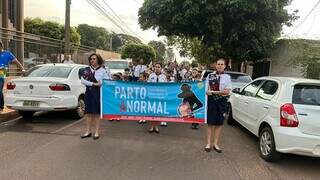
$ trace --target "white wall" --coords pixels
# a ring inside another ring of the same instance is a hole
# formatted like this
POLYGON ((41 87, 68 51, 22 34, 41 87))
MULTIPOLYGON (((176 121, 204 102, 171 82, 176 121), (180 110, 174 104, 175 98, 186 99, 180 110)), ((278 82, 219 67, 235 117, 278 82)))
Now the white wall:
POLYGON ((296 68, 292 66, 290 61, 286 59, 272 59, 271 61, 270 72, 270 76, 277 76, 294 77, 303 78, 303 75, 301 71, 301 68, 296 68))

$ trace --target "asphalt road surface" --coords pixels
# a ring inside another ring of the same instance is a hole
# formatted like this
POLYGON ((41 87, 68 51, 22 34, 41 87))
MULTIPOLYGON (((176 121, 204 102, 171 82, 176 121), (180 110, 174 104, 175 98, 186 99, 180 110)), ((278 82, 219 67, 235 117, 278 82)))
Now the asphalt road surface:
POLYGON ((101 135, 99 140, 87 139, 80 139, 79 135, 84 131, 84 120, 72 120, 67 114, 59 113, 43 113, 34 117, 32 122, 22 119, 13 120, 0 125, 0 179, 7 180, 25 179, 36 180, 64 179, 73 180, 87 179, 144 180, 180 180, 243 179, 320 179, 320 159, 293 155, 286 155, 281 161, 274 163, 267 163, 259 157, 257 147, 257 139, 242 128, 225 125, 223 129, 222 140, 223 153, 219 154, 215 152, 208 153, 203 150, 205 143, 205 130, 203 125, 199 130, 191 130, 189 124, 183 124, 169 123, 168 127, 160 129, 160 134, 151 134, 147 133, 148 125, 139 125, 135 122, 115 121, 111 122, 107 121, 102 121, 101 135))

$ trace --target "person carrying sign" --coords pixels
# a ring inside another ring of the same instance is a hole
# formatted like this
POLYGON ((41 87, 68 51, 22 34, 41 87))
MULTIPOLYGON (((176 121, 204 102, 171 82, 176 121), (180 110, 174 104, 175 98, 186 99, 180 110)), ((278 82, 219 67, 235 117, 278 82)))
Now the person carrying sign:
POLYGON ((79 75, 81 79, 81 83, 85 85, 86 86, 85 99, 86 126, 86 132, 80 136, 83 138, 92 137, 91 129, 91 125, 92 121, 94 121, 96 126, 95 129, 95 133, 93 137, 94 140, 99 139, 100 119, 100 88, 103 79, 111 79, 110 74, 107 73, 103 66, 103 61, 102 57, 98 54, 93 53, 89 56, 88 60, 90 66, 82 69, 79 71, 79 75))
POLYGON ((224 70, 226 66, 226 63, 224 59, 218 59, 216 66, 216 72, 209 74, 207 78, 207 82, 208 88, 206 92, 207 96, 208 96, 207 105, 207 144, 205 148, 207 152, 211 151, 211 142, 212 130, 214 133, 213 148, 216 152, 221 153, 222 151, 218 144, 219 144, 219 141, 223 123, 224 118, 224 114, 227 109, 227 100, 226 96, 228 96, 230 92, 231 88, 231 80, 230 76, 224 73, 224 70))
MULTIPOLYGON (((154 71, 154 73, 150 74, 148 81, 149 82, 153 82, 158 83, 163 82, 167 82, 166 74, 165 76, 162 72, 162 64, 160 63, 155 63, 154 68, 155 73, 154 71)), ((160 132, 158 126, 159 123, 157 122, 151 122, 151 126, 149 130, 149 133, 155 132, 158 133, 160 132)))
POLYGON ((4 107, 3 86, 4 88, 5 79, 6 77, 9 64, 13 62, 14 63, 20 68, 23 73, 25 71, 23 66, 22 65, 13 54, 9 51, 4 50, 2 42, 0 42, 0 113, 3 111, 4 107))

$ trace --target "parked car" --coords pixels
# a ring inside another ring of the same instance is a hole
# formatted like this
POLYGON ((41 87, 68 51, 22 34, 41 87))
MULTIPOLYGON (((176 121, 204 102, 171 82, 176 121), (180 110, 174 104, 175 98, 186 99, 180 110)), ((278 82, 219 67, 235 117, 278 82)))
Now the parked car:
POLYGON ((118 72, 123 73, 124 73, 124 69, 127 68, 129 68, 129 61, 124 59, 114 59, 110 60, 105 60, 104 66, 105 65, 107 69, 109 69, 111 74, 120 73, 118 72))
POLYGON ((255 80, 241 89, 234 89, 232 94, 229 99, 230 105, 229 111, 227 116, 227 120, 229 124, 239 123, 259 138, 259 152, 261 157, 267 161, 275 161, 280 159, 282 153, 289 153, 316 157, 320 157, 320 81, 316 80, 292 78, 280 77, 262 77, 255 80))
POLYGON ((6 106, 14 110, 18 110, 19 114, 26 118, 31 118, 36 111, 60 111, 69 110, 76 118, 80 118, 84 116, 84 100, 85 86, 82 85, 78 75, 79 69, 86 67, 85 65, 73 64, 45 64, 36 66, 29 70, 24 77, 10 80, 7 84, 7 92, 5 99, 6 106))
POLYGON ((52 62, 49 59, 37 57, 32 57, 34 58, 28 58, 24 60, 24 66, 28 69, 29 69, 37 65, 45 64, 50 63, 52 62))
MULTIPOLYGON (((252 77, 251 79, 250 75, 244 73, 231 71, 225 71, 226 74, 230 75, 231 79, 232 89, 239 88, 240 88, 252 81, 252 77)), ((202 72, 202 78, 203 80, 206 79, 209 74, 213 72, 212 70, 206 70, 202 72)))

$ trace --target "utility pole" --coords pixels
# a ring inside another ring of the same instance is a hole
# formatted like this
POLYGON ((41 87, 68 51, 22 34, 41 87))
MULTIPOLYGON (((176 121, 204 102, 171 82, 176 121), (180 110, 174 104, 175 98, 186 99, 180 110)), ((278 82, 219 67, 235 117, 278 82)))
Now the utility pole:
POLYGON ((70 10, 71 0, 66 0, 66 4, 65 21, 65 57, 67 57, 66 55, 70 54, 70 48, 71 50, 70 45, 70 10))
POLYGON ((110 37, 110 51, 114 51, 112 49, 112 34, 110 37))

